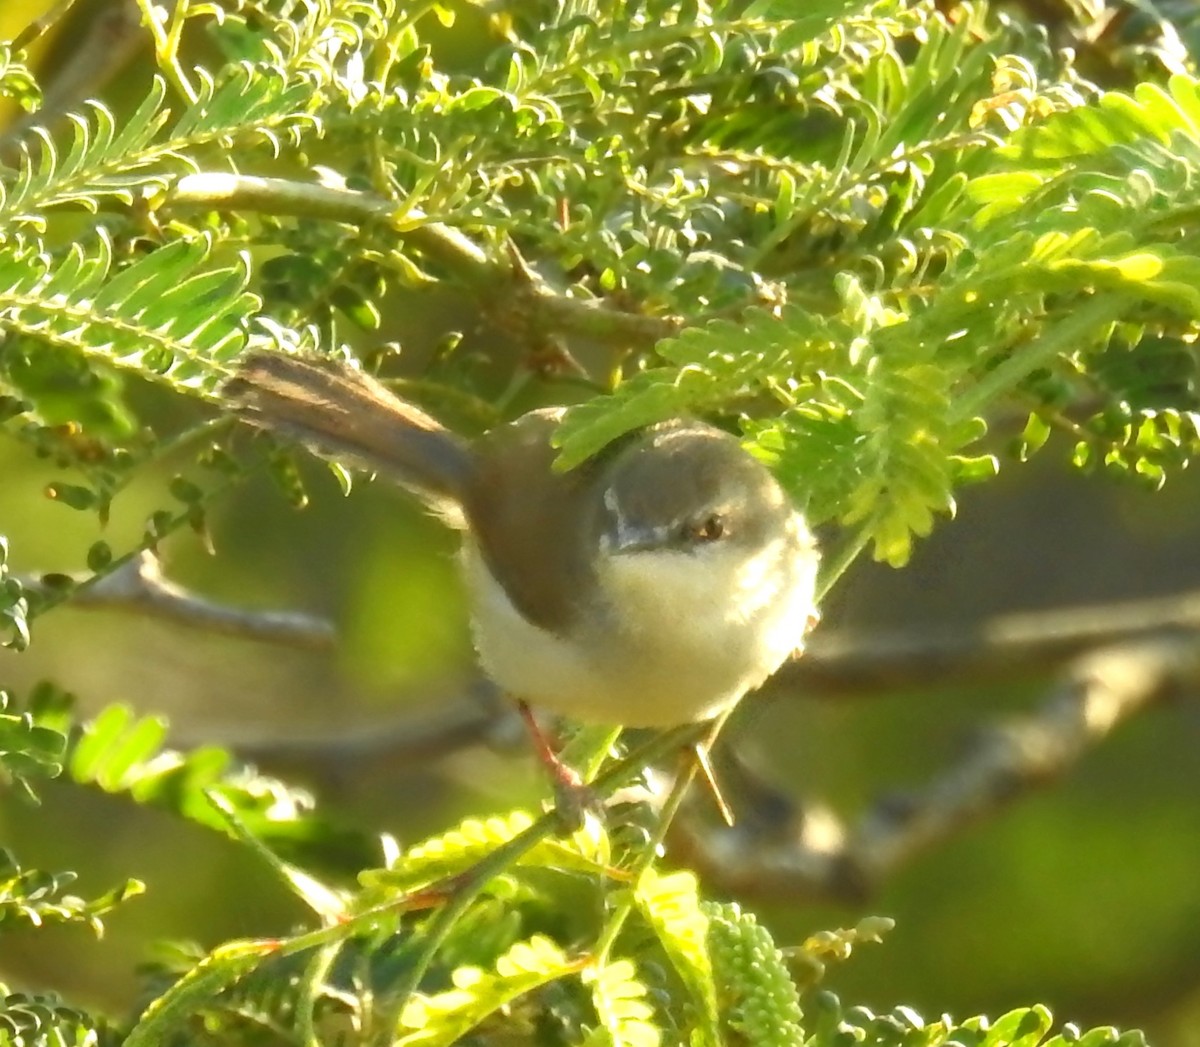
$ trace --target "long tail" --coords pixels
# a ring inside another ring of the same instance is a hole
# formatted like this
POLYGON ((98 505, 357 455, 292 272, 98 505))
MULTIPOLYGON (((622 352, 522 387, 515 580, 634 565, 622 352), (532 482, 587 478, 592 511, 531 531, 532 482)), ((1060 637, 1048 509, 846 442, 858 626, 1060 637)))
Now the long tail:
POLYGON ((459 515, 472 467, 472 455, 466 444, 430 416, 396 397, 375 379, 351 367, 327 361, 319 363, 277 353, 257 352, 244 357, 237 374, 222 389, 250 422, 300 440, 320 454, 333 457, 388 476, 410 490, 437 511, 452 516, 459 515))

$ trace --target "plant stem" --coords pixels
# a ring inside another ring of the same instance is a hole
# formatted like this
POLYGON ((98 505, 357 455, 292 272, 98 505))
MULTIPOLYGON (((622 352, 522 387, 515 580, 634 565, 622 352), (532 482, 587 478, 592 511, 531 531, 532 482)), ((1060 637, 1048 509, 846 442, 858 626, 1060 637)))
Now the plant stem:
POLYGON ((1097 330, 1117 319, 1126 304, 1119 296, 1098 292, 1058 323, 1048 324, 1041 334, 984 375, 974 387, 963 392, 955 401, 947 417, 951 425, 979 415, 994 401, 1017 385, 1032 372, 1051 363, 1059 355, 1079 346, 1083 342, 1094 337, 1097 330))
POLYGON ((822 562, 815 599, 818 606, 844 573, 865 549, 870 539, 870 528, 862 527, 846 542, 837 549, 832 557, 822 562))
MULTIPOLYGON (((379 1031, 381 1042, 392 1043, 396 1026, 407 1002, 417 990, 437 952, 449 936, 454 926, 480 895, 488 882, 499 875, 540 842, 555 833, 561 827, 557 814, 550 812, 514 838, 498 848, 458 878, 454 894, 427 926, 421 947, 392 999, 381 1010, 383 1017, 379 1031)), ((621 760, 591 784, 597 795, 606 795, 635 777, 645 765, 668 752, 690 743, 711 727, 707 723, 685 725, 660 734, 621 760)))
POLYGON ((647 842, 640 857, 634 881, 621 895, 619 903, 605 926, 597 943, 594 962, 598 966, 603 966, 620 931, 636 905, 638 889, 645 874, 652 865, 697 771, 697 761, 691 758, 681 769, 661 810, 655 831, 647 842))

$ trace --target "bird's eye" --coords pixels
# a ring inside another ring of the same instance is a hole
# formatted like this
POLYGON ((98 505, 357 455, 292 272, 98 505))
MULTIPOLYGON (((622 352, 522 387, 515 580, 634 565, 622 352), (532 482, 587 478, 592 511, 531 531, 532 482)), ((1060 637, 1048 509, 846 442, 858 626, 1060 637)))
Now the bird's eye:
POLYGON ((719 515, 714 514, 692 525, 689 537, 698 542, 712 542, 720 539, 726 534, 726 526, 724 521, 719 515))

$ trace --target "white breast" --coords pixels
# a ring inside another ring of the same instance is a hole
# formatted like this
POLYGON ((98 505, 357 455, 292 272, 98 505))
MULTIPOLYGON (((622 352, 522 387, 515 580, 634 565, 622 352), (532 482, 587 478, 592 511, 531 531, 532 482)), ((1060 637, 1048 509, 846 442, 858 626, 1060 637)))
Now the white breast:
POLYGON ((796 516, 790 532, 748 558, 736 544, 716 542, 694 552, 659 550, 607 557, 600 570, 600 584, 610 606, 621 608, 620 615, 597 614, 588 631, 561 637, 528 622, 510 602, 468 537, 461 556, 471 599, 474 640, 485 671, 502 689, 537 706, 574 719, 631 726, 667 726, 709 718, 723 711, 770 676, 800 646, 812 618, 817 558, 802 520, 796 516))

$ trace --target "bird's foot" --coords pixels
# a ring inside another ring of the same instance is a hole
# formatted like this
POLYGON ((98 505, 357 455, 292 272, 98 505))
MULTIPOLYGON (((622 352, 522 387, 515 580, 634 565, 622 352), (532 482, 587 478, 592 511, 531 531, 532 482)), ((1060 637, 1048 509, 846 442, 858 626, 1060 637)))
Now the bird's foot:
POLYGON ((554 795, 554 812, 559 822, 561 835, 570 835, 581 829, 589 813, 599 816, 603 811, 603 802, 575 770, 559 758, 527 704, 518 701, 518 707, 535 747, 539 760, 545 768, 552 784, 554 795))
POLYGON ((554 766, 547 766, 551 774, 554 796, 554 813, 559 825, 559 835, 569 836, 583 828, 588 814, 603 817, 604 805, 600 798, 591 788, 571 767, 556 758, 554 766))

